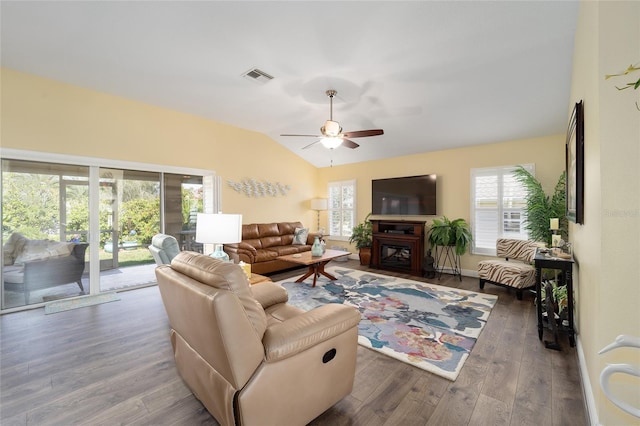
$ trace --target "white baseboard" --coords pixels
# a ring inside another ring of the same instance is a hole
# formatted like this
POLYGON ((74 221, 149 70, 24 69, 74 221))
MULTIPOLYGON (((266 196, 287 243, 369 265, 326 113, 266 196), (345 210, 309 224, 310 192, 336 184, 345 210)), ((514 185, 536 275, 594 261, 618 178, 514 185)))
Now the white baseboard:
POLYGON ((588 373, 583 348, 578 334, 576 337, 576 345, 579 364, 579 369, 583 393, 586 405, 589 424, 593 426, 598 426, 600 425, 598 417, 596 402, 593 394, 593 390, 588 373))

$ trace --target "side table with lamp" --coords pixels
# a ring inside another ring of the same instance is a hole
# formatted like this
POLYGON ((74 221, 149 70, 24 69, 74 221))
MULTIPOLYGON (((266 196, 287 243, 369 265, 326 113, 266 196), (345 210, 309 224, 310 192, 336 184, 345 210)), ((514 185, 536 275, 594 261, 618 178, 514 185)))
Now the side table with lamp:
POLYGON ((224 214, 220 213, 216 214, 198 213, 197 217, 195 241, 199 243, 208 244, 215 244, 215 251, 209 255, 212 257, 224 261, 229 261, 229 256, 223 251, 223 244, 237 243, 242 241, 242 214, 224 214))
MULTIPOLYGON (((214 214, 198 213, 197 217, 195 241, 199 243, 215 245, 215 249, 209 256, 225 262, 230 262, 229 256, 223 249, 223 244, 230 244, 237 243, 242 241, 242 214, 214 214)), ((251 286, 263 282, 272 281, 268 277, 257 274, 251 274, 251 264, 238 265, 244 270, 251 286)))

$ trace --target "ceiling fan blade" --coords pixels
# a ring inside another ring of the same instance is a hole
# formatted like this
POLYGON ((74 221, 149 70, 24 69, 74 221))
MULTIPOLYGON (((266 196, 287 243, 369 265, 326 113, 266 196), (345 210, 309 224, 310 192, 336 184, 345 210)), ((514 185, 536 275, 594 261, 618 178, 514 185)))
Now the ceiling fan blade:
POLYGON ((279 136, 292 137, 322 137, 318 135, 303 134, 282 134, 279 136))
POLYGON ((353 149, 354 149, 360 146, 356 143, 348 139, 344 138, 343 139, 342 146, 353 149))
POLYGON ((319 142, 321 141, 319 140, 317 140, 315 141, 310 144, 303 147, 302 149, 306 149, 309 148, 314 145, 318 143, 319 142))
POLYGON ((383 129, 372 129, 370 130, 366 130, 347 132, 343 133, 343 136, 348 138, 352 138, 365 137, 383 135, 384 133, 383 129))

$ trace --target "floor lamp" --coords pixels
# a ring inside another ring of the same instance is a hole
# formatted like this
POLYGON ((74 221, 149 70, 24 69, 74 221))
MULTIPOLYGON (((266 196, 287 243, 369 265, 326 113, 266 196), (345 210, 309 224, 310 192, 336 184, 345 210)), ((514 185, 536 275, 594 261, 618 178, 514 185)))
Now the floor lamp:
POLYGON ((320 211, 326 211, 328 208, 328 200, 324 198, 315 198, 311 200, 311 209, 316 211, 317 213, 317 230, 319 233, 320 229, 320 211))
POLYGON ((229 261, 229 256, 223 250, 223 244, 237 243, 242 241, 242 215, 238 214, 214 214, 198 213, 196 225, 196 242, 207 244, 215 244, 215 251, 209 255, 212 257, 224 261, 229 261))

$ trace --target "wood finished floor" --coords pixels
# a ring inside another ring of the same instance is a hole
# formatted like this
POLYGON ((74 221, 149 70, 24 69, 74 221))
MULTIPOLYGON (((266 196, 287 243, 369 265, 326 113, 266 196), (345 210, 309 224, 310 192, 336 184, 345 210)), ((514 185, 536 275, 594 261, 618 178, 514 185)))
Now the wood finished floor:
MULTIPOLYGON (((168 321, 156 286, 120 293, 120 301, 44 316, 43 308, 0 316, 0 425, 195 425, 214 425, 218 424, 188 390, 177 374, 168 337, 168 321)), ((528 294, 519 302, 512 291, 487 284, 484 291, 500 297, 457 380, 452 382, 359 346, 355 383, 353 392, 310 424, 319 425, 588 425, 580 382, 576 350, 570 347, 565 336, 561 336, 562 352, 548 350, 538 341, 533 297, 528 294)), ((463 277, 462 281, 444 274, 441 280, 429 280, 437 284, 478 291, 477 279, 463 277)), ((272 275, 274 281, 300 275, 303 268, 272 275)), ((363 270, 355 260, 340 265, 363 270)))

